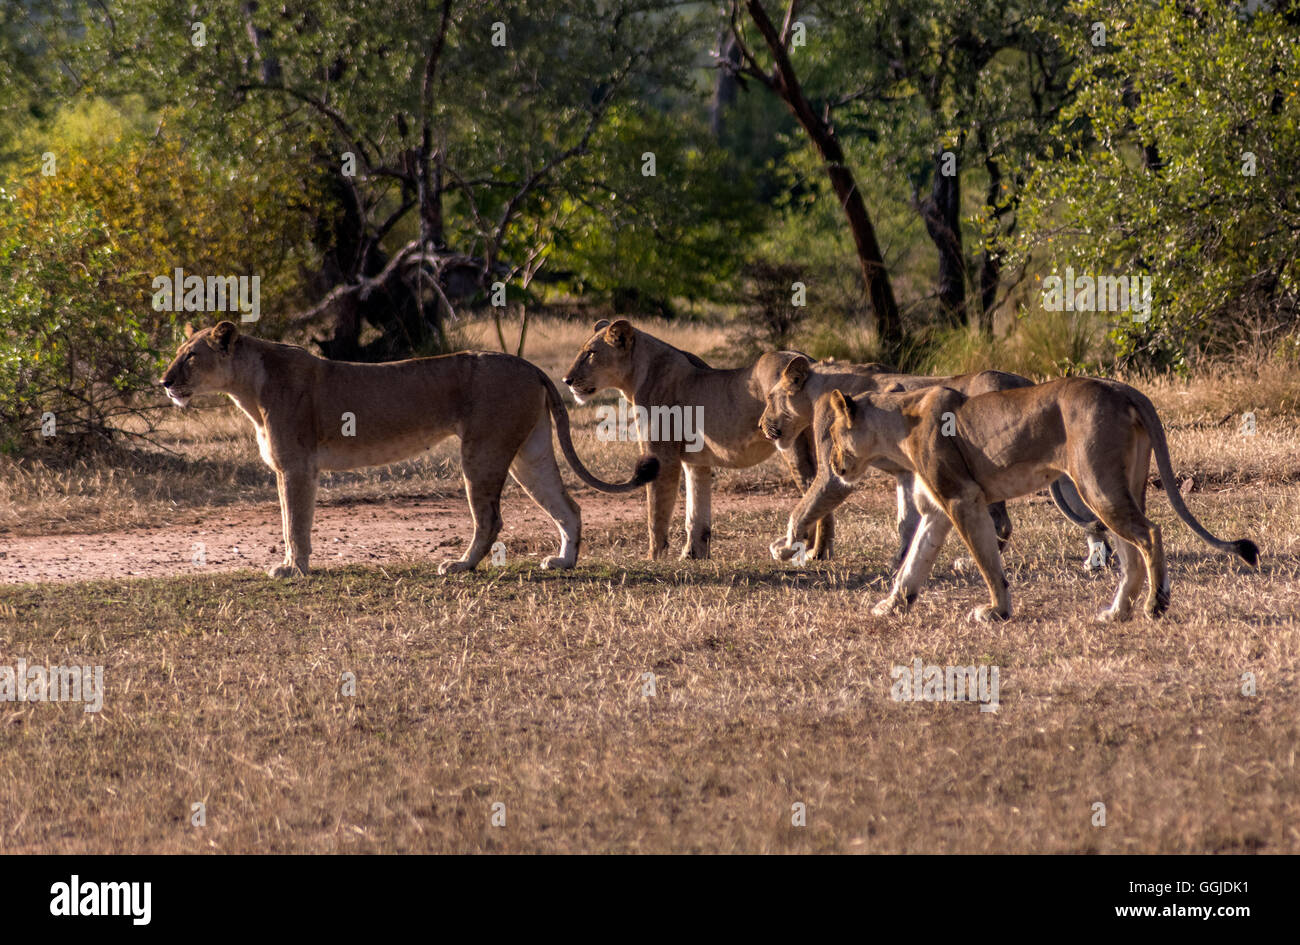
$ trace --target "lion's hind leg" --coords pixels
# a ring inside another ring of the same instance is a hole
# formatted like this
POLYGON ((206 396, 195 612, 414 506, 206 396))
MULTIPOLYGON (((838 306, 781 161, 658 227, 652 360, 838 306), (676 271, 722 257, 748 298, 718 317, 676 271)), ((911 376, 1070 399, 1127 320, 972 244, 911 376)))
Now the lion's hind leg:
POLYGON ((559 554, 544 558, 541 566, 545 569, 570 569, 576 564, 581 538, 581 513, 579 507, 569 494, 561 475, 553 450, 551 422, 544 414, 516 456, 510 471, 513 478, 529 496, 553 521, 560 533, 561 543, 559 554))
POLYGON ((1104 570, 1109 563, 1114 552, 1107 538, 1107 529, 1091 512, 1083 501, 1077 489, 1069 476, 1060 476, 1051 486, 1052 498, 1058 509, 1066 518, 1084 531, 1087 543, 1088 552, 1084 565, 1084 571, 1093 572, 1104 570))
POLYGON ((1149 582, 1145 611, 1150 617, 1158 617, 1167 609, 1170 599, 1170 589, 1160 527, 1145 517, 1145 492, 1150 460, 1150 444, 1143 439, 1132 453, 1127 472, 1113 467, 1091 469, 1081 476, 1076 469, 1071 475, 1085 503, 1101 521, 1119 540, 1118 552, 1121 560, 1122 578, 1111 608, 1098 615, 1101 621, 1118 621, 1127 619, 1144 583, 1149 582))
POLYGON ((686 485, 686 542, 681 553, 681 559, 707 559, 710 555, 711 531, 711 493, 713 478, 713 468, 708 466, 685 465, 686 485))
POLYGON ((1006 508, 1006 503, 1002 501, 991 503, 987 506, 989 515, 993 524, 998 545, 999 552, 1004 550, 1010 539, 1013 529, 1012 523, 1006 508))
POLYGON ((1102 622, 1118 622, 1126 620, 1131 616, 1132 605, 1141 591, 1146 579, 1146 571, 1142 554, 1137 545, 1125 540, 1119 540, 1116 545, 1121 567, 1121 579, 1111 606, 1098 614, 1097 619, 1102 622))

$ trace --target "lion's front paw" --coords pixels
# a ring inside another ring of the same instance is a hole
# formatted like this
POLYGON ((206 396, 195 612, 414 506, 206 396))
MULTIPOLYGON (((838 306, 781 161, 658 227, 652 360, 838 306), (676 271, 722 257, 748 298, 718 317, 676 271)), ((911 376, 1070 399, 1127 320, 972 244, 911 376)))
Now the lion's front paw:
POLYGON ((1125 621, 1129 619, 1131 615, 1131 611, 1127 609, 1119 609, 1112 607, 1099 612, 1096 617, 1097 622, 1102 623, 1117 623, 1125 621))
POLYGON ((557 555, 545 557, 541 563, 542 569, 549 570, 564 570, 571 569, 576 565, 576 560, 568 560, 563 557, 557 555))
POLYGON ((269 569, 267 573, 270 577, 277 578, 288 578, 306 575, 307 567, 299 567, 292 562, 284 562, 269 569))
POLYGON ((472 570, 474 566, 461 559, 449 559, 442 562, 438 567, 438 574, 443 575, 460 573, 472 570))
POLYGON ((890 594, 890 596, 878 602, 872 609, 872 614, 876 616, 887 616, 895 614, 905 614, 909 609, 910 605, 906 598, 890 594))
POLYGON ((770 545, 770 551, 774 559, 779 562, 783 562, 792 560, 799 554, 802 549, 802 543, 792 543, 787 538, 783 537, 773 541, 770 545))
POLYGON ((969 620, 980 623, 989 623, 1007 620, 1010 616, 1010 612, 990 604, 976 606, 968 615, 969 620))

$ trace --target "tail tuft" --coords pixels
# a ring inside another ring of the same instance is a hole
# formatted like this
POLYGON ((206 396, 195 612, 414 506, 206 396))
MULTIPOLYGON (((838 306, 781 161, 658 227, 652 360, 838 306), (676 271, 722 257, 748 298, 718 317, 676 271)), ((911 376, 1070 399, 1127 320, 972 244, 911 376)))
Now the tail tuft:
POLYGON ((1250 540, 1243 539, 1232 542, 1232 549, 1234 553, 1240 557, 1248 564, 1253 567, 1257 567, 1259 562, 1259 550, 1256 544, 1250 540))
POLYGON ((633 482, 638 486, 648 484, 656 478, 660 470, 660 462, 656 457, 649 455, 644 455, 637 462, 634 473, 633 482))

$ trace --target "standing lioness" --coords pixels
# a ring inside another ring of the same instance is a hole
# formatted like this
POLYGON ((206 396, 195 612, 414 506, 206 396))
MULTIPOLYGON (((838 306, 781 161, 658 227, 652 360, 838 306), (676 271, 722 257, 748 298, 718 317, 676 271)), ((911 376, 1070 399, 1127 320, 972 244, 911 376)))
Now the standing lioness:
POLYGON ((241 336, 233 323, 226 321, 193 334, 182 344, 161 382, 172 402, 184 408, 196 394, 226 393, 253 422, 262 459, 276 472, 285 545, 285 560, 268 571, 275 578, 308 573, 310 537, 319 472, 383 465, 410 458, 454 434, 461 440, 461 461, 474 527, 473 541, 460 559, 441 562, 438 573, 472 570, 489 551, 501 528, 500 497, 507 474, 553 519, 563 538, 559 554, 542 561, 543 568, 570 568, 575 564, 580 542, 581 512, 565 488, 552 450, 551 417, 566 459, 584 483, 610 493, 629 492, 654 479, 659 464, 652 457, 642 457, 631 481, 616 485, 599 480, 584 467, 572 447, 567 414, 553 384, 540 369, 520 358, 498 353, 464 353, 379 364, 335 362, 315 357, 302 348, 241 336))
MULTIPOLYGON (((838 390, 819 399, 815 417, 819 454, 834 475, 847 482, 857 481, 874 461, 883 458, 916 473, 914 499, 923 516, 918 531, 889 596, 872 608, 876 615, 908 609, 926 580, 947 534, 954 525, 978 564, 992 600, 971 612, 973 620, 1007 619, 1011 612, 1008 586, 987 504, 1033 493, 1063 474, 1071 477, 1088 508, 1117 536, 1123 575, 1112 606, 1098 616, 1103 621, 1127 619, 1145 580, 1150 581, 1145 607, 1148 616, 1160 616, 1169 606, 1170 590, 1160 527, 1145 517, 1145 493, 1153 452, 1165 491, 1177 515, 1205 542, 1254 566, 1258 561, 1258 548, 1251 540, 1224 541, 1209 533, 1189 512, 1176 485, 1162 423, 1149 399, 1130 386, 1112 380, 1065 378, 1031 387, 967 397, 947 387, 900 394, 863 394, 848 399, 838 390), (945 432, 944 416, 953 420, 945 432)), ((778 561, 790 557, 789 545, 843 498, 809 492, 791 516, 788 535, 771 546, 778 561)))
MULTIPOLYGON (((762 355, 753 365, 734 369, 715 369, 693 354, 680 350, 620 319, 597 321, 593 335, 583 346, 563 379, 580 405, 602 389, 615 388, 648 418, 671 417, 681 423, 648 422, 649 429, 637 429, 644 448, 661 463, 659 475, 647 491, 650 559, 666 554, 669 528, 683 470, 686 476, 686 539, 681 558, 709 558, 711 537, 711 490, 714 467, 747 468, 772 456, 776 448, 761 435, 758 426, 766 393, 796 352, 775 352, 762 355)), ((806 488, 816 470, 811 437, 805 435, 795 442, 787 457, 801 486, 806 488)), ((818 525, 812 554, 823 559, 831 554, 833 519, 829 517, 818 525)))

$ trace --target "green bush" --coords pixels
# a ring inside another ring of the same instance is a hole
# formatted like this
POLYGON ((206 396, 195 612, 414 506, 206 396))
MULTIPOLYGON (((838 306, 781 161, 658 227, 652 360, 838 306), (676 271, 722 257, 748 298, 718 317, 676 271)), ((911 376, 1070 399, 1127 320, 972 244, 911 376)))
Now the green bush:
POLYGON ((276 313, 288 308, 301 279, 295 262, 306 249, 306 215, 293 210, 310 202, 305 177, 288 168, 251 173, 207 163, 161 129, 148 137, 122 123, 121 138, 85 138, 75 130, 83 124, 72 120, 62 137, 58 127, 38 146, 55 154, 53 175, 34 168, 13 177, 0 193, 0 450, 13 456, 49 447, 82 449, 109 441, 122 430, 122 417, 163 401, 143 396, 175 349, 179 323, 189 318, 199 325, 216 319, 216 314, 154 311, 152 280, 179 267, 196 276, 260 275, 263 318, 256 329, 260 335, 277 335, 276 313), (53 414, 55 436, 50 436, 42 418, 53 414))
POLYGON ((1284 14, 1263 9, 1248 15, 1240 4, 1214 0, 1141 2, 1101 16, 1110 25, 1105 46, 1093 49, 1072 80, 1080 91, 1060 119, 1061 158, 1036 169, 1022 211, 1019 263, 1034 255, 1031 265, 1042 274, 1065 272, 1151 278, 1152 304, 1149 320, 1113 317, 1110 332, 1119 366, 1145 370, 1183 370, 1191 360, 1233 354, 1263 338, 1283 338, 1294 333, 1300 296, 1300 211, 1295 184, 1300 177, 1300 45, 1284 14))

